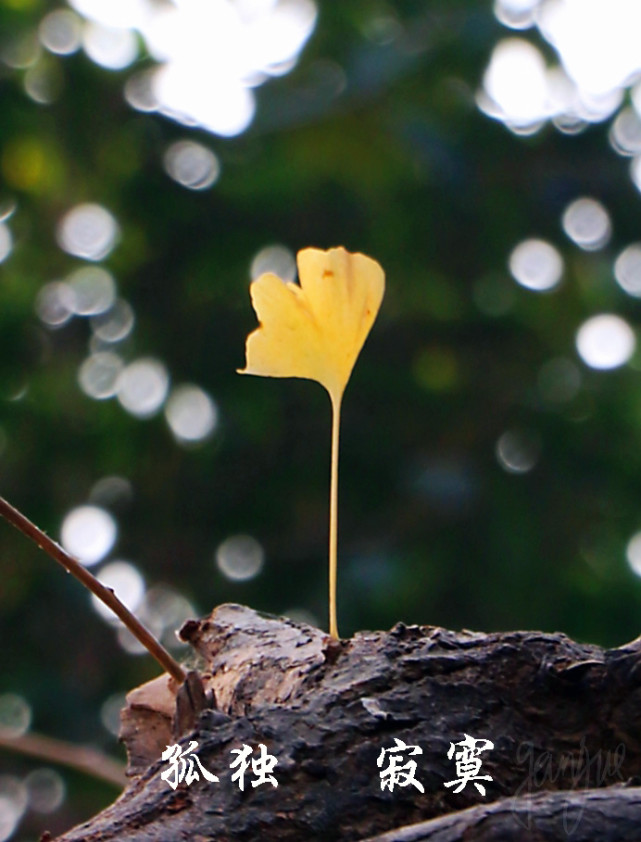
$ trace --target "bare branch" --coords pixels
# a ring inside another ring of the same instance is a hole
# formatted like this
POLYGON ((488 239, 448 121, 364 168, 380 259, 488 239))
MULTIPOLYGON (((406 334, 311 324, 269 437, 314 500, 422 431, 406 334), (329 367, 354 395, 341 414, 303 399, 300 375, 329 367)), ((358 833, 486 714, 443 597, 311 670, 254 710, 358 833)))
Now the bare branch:
POLYGON ((181 684, 185 679, 185 673, 181 666, 160 643, 118 598, 112 590, 104 585, 79 562, 26 517, 0 496, 0 514, 73 575, 114 613, 163 668, 167 672, 181 684))
POLYGON ((127 781, 124 764, 109 757, 97 750, 86 746, 77 746, 67 742, 42 735, 30 733, 15 737, 4 734, 0 730, 0 747, 18 753, 49 762, 66 766, 107 782, 120 789, 124 787, 127 781))

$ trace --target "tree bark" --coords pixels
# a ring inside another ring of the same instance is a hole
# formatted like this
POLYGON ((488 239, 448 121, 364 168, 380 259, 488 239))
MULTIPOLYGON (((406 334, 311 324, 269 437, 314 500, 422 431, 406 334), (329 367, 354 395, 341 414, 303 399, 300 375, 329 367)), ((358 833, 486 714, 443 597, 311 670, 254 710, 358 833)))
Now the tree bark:
POLYGON ((123 736, 128 748, 131 781, 119 800, 94 818, 60 837, 59 841, 192 842, 351 842, 432 842, 516 840, 639 840, 641 836, 641 639, 612 651, 575 643, 562 634, 523 632, 486 634, 398 624, 388 632, 363 632, 339 643, 316 629, 233 605, 222 605, 203 621, 188 621, 180 632, 202 658, 200 678, 192 673, 180 689, 166 675, 130 693, 123 715, 123 736), (177 741, 185 751, 195 739, 197 759, 220 781, 181 781, 174 790, 162 775, 171 769, 160 753, 177 741), (253 749, 250 759, 259 759, 259 745, 278 760, 273 771, 278 787, 267 781, 255 786, 259 769, 249 768, 242 792, 230 766, 243 745, 253 749), (480 769, 457 770, 457 755, 466 736, 493 743, 479 755, 480 769), (394 787, 383 785, 396 739, 406 745, 394 787))

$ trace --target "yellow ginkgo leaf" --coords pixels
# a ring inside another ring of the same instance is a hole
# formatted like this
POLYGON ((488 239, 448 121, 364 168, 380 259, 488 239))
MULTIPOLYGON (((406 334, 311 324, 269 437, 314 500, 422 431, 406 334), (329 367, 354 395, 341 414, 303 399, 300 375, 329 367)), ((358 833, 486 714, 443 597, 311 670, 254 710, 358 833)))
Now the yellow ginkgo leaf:
POLYGON ((362 254, 353 254, 340 247, 326 251, 310 248, 300 251, 297 257, 300 284, 285 283, 274 274, 263 274, 250 286, 251 297, 260 325, 246 340, 246 368, 239 373, 278 377, 296 377, 316 380, 328 390, 332 405, 332 433, 329 546, 329 624, 331 636, 338 637, 336 613, 338 464, 340 414, 342 397, 354 365, 378 312, 384 292, 384 272, 376 261, 362 254))
POLYGON ((378 312, 384 292, 384 272, 376 261, 362 254, 353 254, 340 247, 326 251, 310 248, 300 251, 297 258, 300 284, 284 283, 276 275, 268 273, 261 276, 250 286, 251 299, 261 326, 246 339, 246 368, 239 373, 278 377, 299 377, 318 381, 327 389, 334 403, 339 402, 358 356, 378 312))

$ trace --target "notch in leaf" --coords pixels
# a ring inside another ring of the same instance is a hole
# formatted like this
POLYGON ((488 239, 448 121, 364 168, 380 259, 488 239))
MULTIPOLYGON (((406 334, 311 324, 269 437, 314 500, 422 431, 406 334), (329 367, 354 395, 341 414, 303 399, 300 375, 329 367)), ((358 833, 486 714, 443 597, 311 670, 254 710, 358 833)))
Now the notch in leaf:
POLYGON ((340 246, 326 251, 308 247, 297 254, 300 285, 283 281, 272 273, 262 274, 250 287, 251 298, 260 326, 248 336, 246 344, 246 367, 238 373, 277 377, 296 377, 315 380, 326 388, 332 404, 332 429, 329 558, 329 634, 338 639, 336 611, 338 461, 340 414, 343 394, 357 358, 377 315, 384 293, 384 272, 376 260, 359 253, 350 253, 340 246))

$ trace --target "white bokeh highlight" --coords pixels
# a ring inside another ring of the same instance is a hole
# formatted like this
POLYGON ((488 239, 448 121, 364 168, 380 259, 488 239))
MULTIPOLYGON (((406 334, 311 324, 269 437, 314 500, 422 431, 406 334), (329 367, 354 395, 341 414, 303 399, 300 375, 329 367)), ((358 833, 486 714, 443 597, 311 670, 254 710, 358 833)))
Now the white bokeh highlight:
POLYGON ((264 564, 265 556, 262 545, 250 535, 241 534, 231 536, 221 543, 216 550, 215 555, 216 564, 221 573, 229 580, 237 582, 249 581, 259 574, 264 564))
POLYGON ((92 261, 99 261, 105 258, 115 246, 119 233, 119 227, 113 215, 100 205, 92 203, 84 203, 76 206, 67 212, 60 221, 57 231, 58 242, 62 249, 74 256, 92 261))
POLYGON ((32 718, 32 712, 31 707, 24 697, 16 693, 9 692, 0 695, 0 734, 10 738, 15 738, 24 735, 30 729, 32 718))
POLYGON ((113 306, 106 311, 91 318, 91 328, 94 335, 98 340, 107 343, 116 343, 125 339, 132 333, 135 323, 135 314, 132 307, 126 300, 119 298, 114 302, 113 306))
POLYGON ((604 96, 628 83, 641 69, 641 54, 639 50, 639 32, 641 28, 641 4, 636 0, 556 0, 542 4, 538 21, 542 34, 559 52, 566 72, 581 89, 595 96, 604 96))
POLYGON ((509 266, 510 272, 516 281, 522 286, 531 290, 541 292, 550 290, 557 286, 562 278, 564 266, 562 257, 556 248, 546 241, 539 239, 528 239, 518 244, 512 252, 509 259, 509 266))
POLYGON ((109 27, 94 22, 90 22, 85 25, 82 36, 82 46, 88 57, 97 64, 104 68, 112 70, 122 70, 134 62, 138 55, 138 44, 135 33, 129 29, 109 27))
POLYGON ((140 358, 128 364, 119 377, 118 384, 117 399, 125 410, 135 417, 142 419, 149 418, 156 414, 162 407, 167 397, 169 389, 169 375, 163 363, 153 358, 140 358))
MULTIPOLYGON (((96 576, 102 584, 111 589, 121 602, 133 613, 140 605, 145 593, 145 585, 143 577, 137 567, 128 561, 120 560, 114 560, 101 568, 96 576)), ((104 619, 111 623, 120 624, 120 620, 109 607, 105 605, 102 601, 92 594, 91 601, 94 610, 104 619)))
POLYGON ((107 351, 92 353, 81 365, 78 374, 78 382, 82 390, 87 396, 97 400, 105 400, 113 397, 118 393, 120 375, 124 369, 124 364, 122 360, 117 354, 107 351))
POLYGON ((250 266, 250 277, 253 282, 264 273, 273 273, 284 281, 293 282, 297 274, 295 256, 289 248, 281 244, 271 244, 259 250, 252 259, 250 266))
POLYGON ((620 287, 629 295, 636 298, 641 298, 641 243, 634 243, 625 248, 617 257, 614 266, 614 270, 615 278, 620 287))
POLYGON ((13 835, 28 806, 28 795, 25 783, 16 776, 10 775, 0 775, 0 842, 4 842, 13 835))
POLYGON ((629 541, 626 548, 626 559, 631 569, 637 576, 641 577, 641 531, 636 533, 635 533, 629 541))
POLYGON ((562 216, 562 226, 568 237, 578 246, 587 251, 599 250, 609 242, 611 234, 611 223, 609 214, 601 203, 591 198, 582 197, 572 202, 565 210, 562 216))
POLYGON ((5 223, 0 222, 0 263, 4 262, 10 255, 13 249, 13 237, 9 228, 5 223))
POLYGON ((203 441, 212 435, 218 423, 218 412, 215 402, 203 389, 196 385, 190 384, 183 384, 173 389, 167 401, 164 412, 168 424, 177 441, 184 444, 195 443, 203 441))
POLYGON ((83 316, 95 315, 106 311, 113 305, 116 295, 116 286, 113 276, 102 267, 90 265, 81 267, 73 272, 67 279, 72 296, 72 309, 75 314, 83 316))
POLYGON ((59 55, 69 55, 77 51, 81 47, 83 26, 80 16, 68 9, 57 9, 48 13, 41 21, 38 32, 41 44, 50 52, 59 55))
POLYGON ((517 30, 523 30, 532 26, 535 21, 536 10, 540 0, 495 0, 494 7, 494 13, 497 18, 504 26, 517 30))
POLYGON ((581 325, 576 335, 576 348, 583 361, 591 368, 602 370, 609 370, 617 368, 625 364, 632 356, 636 347, 636 339, 634 331, 625 320, 614 314, 599 314, 589 319, 581 325))
POLYGON ((72 509, 64 519, 61 530, 61 541, 64 548, 84 565, 88 567, 99 562, 110 552, 117 538, 117 525, 110 513, 100 507, 91 505, 84 505, 72 509))
MULTIPOLYGON (((505 26, 513 30, 524 30, 534 26, 557 54, 556 60, 546 61, 538 48, 526 38, 513 37, 500 40, 492 54, 477 99, 480 108, 488 115, 499 120, 516 133, 529 134, 536 132, 550 119, 564 133, 580 132, 587 124, 608 119, 622 104, 624 89, 633 82, 641 70, 641 57, 638 47, 638 34, 641 23, 641 4, 635 0, 494 0, 495 17, 505 26)), ((611 139, 616 148, 617 138, 611 139)))
POLYGON ((479 96, 479 105, 487 114, 503 121, 517 130, 526 131, 538 128, 540 123, 554 113, 548 85, 548 73, 545 60, 540 50, 528 41, 520 38, 508 38, 500 41, 493 50, 488 67, 483 77, 483 89, 479 96))
POLYGON ((169 146, 164 155, 164 163, 165 169, 172 179, 182 186, 192 190, 204 190, 212 186, 218 179, 220 172, 220 163, 214 152, 200 143, 188 140, 176 141, 169 146))
POLYGON ((50 328, 59 328, 68 322, 74 314, 75 298, 68 283, 60 281, 51 281, 43 286, 38 293, 35 303, 35 311, 42 322, 50 328))
POLYGON ((636 110, 630 107, 621 108, 611 127, 609 135, 611 144, 615 151, 624 156, 634 156, 641 153, 641 120, 636 110))
POLYGON ((90 47, 91 40, 85 34, 85 50, 97 63, 118 69, 135 59, 133 44, 124 41, 136 31, 141 37, 149 54, 157 64, 152 70, 146 69, 131 76, 126 85, 126 99, 133 107, 145 111, 156 111, 187 126, 197 125, 220 136, 232 137, 244 131, 252 121, 256 108, 253 89, 266 81, 291 69, 315 27, 318 8, 312 0, 187 0, 171 3, 160 3, 148 0, 69 0, 74 9, 90 21, 90 25, 112 33, 95 39, 98 46, 90 47))

